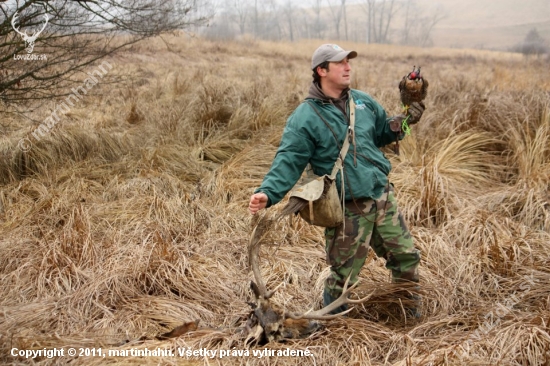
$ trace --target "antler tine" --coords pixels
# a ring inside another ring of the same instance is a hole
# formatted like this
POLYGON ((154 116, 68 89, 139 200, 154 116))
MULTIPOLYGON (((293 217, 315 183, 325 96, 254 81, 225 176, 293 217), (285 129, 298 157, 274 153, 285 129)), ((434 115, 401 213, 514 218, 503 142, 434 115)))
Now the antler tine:
POLYGON ((271 297, 284 283, 285 282, 281 282, 272 290, 271 291, 267 291, 264 298, 267 299, 271 298, 271 297))
POLYGON ((44 30, 48 23, 49 19, 47 15, 48 14, 44 14, 45 22, 41 29, 33 34, 33 36, 37 36, 44 30))
POLYGON ((260 294, 264 298, 267 291, 266 287, 261 275, 258 262, 259 260, 259 251, 260 247, 259 243, 261 238, 257 230, 259 225, 256 225, 253 230, 249 244, 249 265, 252 269, 255 281, 259 291, 259 296, 260 294))
POLYGON ((359 304, 364 302, 368 300, 372 295, 368 295, 363 298, 354 300, 348 298, 349 293, 355 288, 356 288, 359 282, 357 282, 348 288, 350 276, 349 275, 345 282, 342 293, 338 299, 328 305, 324 307, 319 310, 311 312, 307 312, 303 314, 287 313, 284 315, 293 319, 301 319, 324 320, 328 320, 337 318, 348 313, 352 310, 351 308, 339 313, 326 315, 343 305, 348 304, 359 304))
POLYGON ((276 288, 271 291, 267 291, 266 285, 261 276, 261 272, 259 266, 259 251, 261 246, 261 242, 266 235, 268 231, 266 230, 259 230, 257 228, 266 229, 271 222, 269 219, 266 223, 261 221, 265 218, 262 218, 253 229, 248 249, 249 253, 249 265, 252 269, 255 280, 258 288, 259 294, 263 299, 269 299, 277 290, 283 283, 280 283, 276 288))
POLYGON ((15 23, 16 23, 19 17, 17 12, 16 11, 14 15, 13 15, 11 23, 14 30, 19 34, 23 36, 28 37, 28 36, 25 31, 22 33, 17 27, 15 23))

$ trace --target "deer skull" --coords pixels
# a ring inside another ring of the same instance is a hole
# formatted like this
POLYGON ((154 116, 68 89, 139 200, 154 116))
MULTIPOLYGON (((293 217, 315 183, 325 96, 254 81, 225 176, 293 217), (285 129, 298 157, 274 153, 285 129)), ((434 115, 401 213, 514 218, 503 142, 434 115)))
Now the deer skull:
POLYGON ((246 342, 250 340, 258 342, 262 337, 268 341, 277 341, 290 338, 298 338, 308 335, 317 328, 316 324, 309 321, 314 320, 327 320, 334 319, 348 313, 351 309, 335 314, 331 313, 341 306, 347 304, 360 304, 365 302, 369 299, 370 295, 360 299, 350 299, 349 294, 356 287, 358 283, 348 287, 349 277, 346 281, 341 296, 332 303, 319 310, 302 313, 293 313, 285 311, 269 301, 272 296, 281 284, 271 291, 267 290, 266 285, 261 275, 259 264, 259 255, 261 243, 273 221, 260 219, 252 232, 251 239, 248 246, 249 265, 252 270, 255 280, 250 285, 256 299, 255 304, 251 304, 253 309, 247 324, 248 336, 246 342))

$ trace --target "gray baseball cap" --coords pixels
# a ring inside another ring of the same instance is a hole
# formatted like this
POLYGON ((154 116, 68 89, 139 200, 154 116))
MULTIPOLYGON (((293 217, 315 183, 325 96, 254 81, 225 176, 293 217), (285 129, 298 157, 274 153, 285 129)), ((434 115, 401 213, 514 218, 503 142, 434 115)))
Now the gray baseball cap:
POLYGON ((342 60, 347 57, 350 59, 357 57, 357 51, 346 51, 342 49, 342 48, 335 44, 323 44, 314 51, 312 58, 312 62, 311 67, 313 71, 314 69, 322 63, 326 61, 333 62, 338 62, 342 60))

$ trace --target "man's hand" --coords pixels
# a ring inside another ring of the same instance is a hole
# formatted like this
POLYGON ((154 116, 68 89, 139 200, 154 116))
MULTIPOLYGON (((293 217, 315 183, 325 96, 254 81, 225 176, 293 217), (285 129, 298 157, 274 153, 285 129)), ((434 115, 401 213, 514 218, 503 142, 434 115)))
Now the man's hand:
POLYGON ((414 102, 409 106, 408 111, 409 117, 407 121, 408 124, 410 125, 418 123, 425 109, 425 106, 423 102, 414 102))
POLYGON ((268 202, 268 197, 265 193, 259 192, 260 193, 253 194, 250 199, 249 205, 249 209, 250 213, 254 215, 255 214, 260 210, 266 207, 266 206, 268 202))

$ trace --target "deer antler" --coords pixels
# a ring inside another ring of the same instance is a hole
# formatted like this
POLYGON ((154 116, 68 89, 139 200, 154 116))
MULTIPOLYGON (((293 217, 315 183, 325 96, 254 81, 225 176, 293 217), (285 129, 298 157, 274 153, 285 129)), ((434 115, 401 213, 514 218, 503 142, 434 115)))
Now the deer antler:
POLYGON ((41 32, 42 34, 42 32, 45 28, 48 23, 49 19, 47 15, 48 14, 44 14, 45 23, 44 24, 40 30, 34 33, 33 34, 32 38, 36 39, 41 32))
POLYGON ((348 313, 352 309, 335 314, 328 314, 346 304, 357 304, 362 303, 369 299, 371 295, 354 301, 348 298, 349 294, 358 285, 355 284, 348 288, 349 276, 345 283, 341 296, 329 305, 317 311, 302 313, 298 314, 285 312, 274 304, 270 303, 269 299, 283 283, 279 284, 273 291, 267 291, 266 284, 262 278, 259 263, 259 253, 262 241, 268 233, 270 228, 282 215, 274 219, 268 219, 265 215, 260 218, 254 217, 255 224, 248 247, 249 266, 251 267, 255 281, 251 281, 251 288, 256 298, 255 304, 249 303, 253 309, 247 322, 245 344, 252 340, 258 342, 263 338, 269 341, 292 338, 309 334, 318 327, 308 320, 326 320, 333 319, 348 313))
POLYGON ((18 18, 18 16, 17 11, 16 11, 12 18, 12 19, 11 23, 14 30, 24 38, 25 41, 28 37, 28 36, 25 31, 23 33, 17 28, 15 24, 18 18))
POLYGON ((304 313, 299 314, 293 313, 285 313, 285 317, 288 317, 294 319, 326 320, 334 319, 348 313, 352 310, 351 308, 339 313, 335 314, 329 314, 333 311, 343 305, 350 304, 358 304, 363 303, 369 299, 371 295, 366 296, 363 298, 354 300, 349 298, 348 296, 353 289, 357 286, 359 282, 357 282, 348 288, 348 284, 350 278, 349 275, 345 282, 342 293, 338 299, 326 306, 316 311, 312 311, 304 313))
MULTIPOLYGON (((273 222, 273 220, 268 220, 260 219, 253 230, 248 248, 249 264, 252 269, 254 276, 256 282, 251 282, 251 287, 255 294, 257 299, 266 300, 270 298, 283 283, 279 284, 273 291, 267 291, 266 285, 261 276, 259 265, 259 253, 261 242, 267 233, 269 227, 273 222)), ((369 299, 371 294, 363 298, 354 300, 348 297, 351 291, 358 286, 358 282, 348 288, 349 281, 350 277, 348 277, 345 282, 342 293, 339 298, 330 304, 316 311, 312 311, 304 313, 285 313, 283 318, 299 319, 322 320, 330 320, 341 316, 351 311, 351 309, 346 310, 337 314, 327 315, 344 304, 358 304, 363 303, 369 299)))
POLYGON ((257 298, 265 299, 266 300, 270 298, 283 283, 279 284, 273 291, 267 291, 266 285, 261 276, 259 265, 259 253, 261 242, 268 232, 268 227, 272 224, 273 220, 266 220, 260 219, 253 230, 248 248, 249 252, 248 255, 249 261, 249 265, 252 269, 255 281, 251 286, 257 298))

